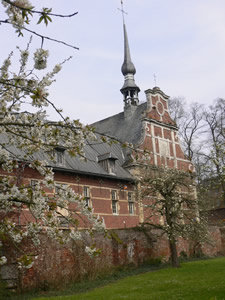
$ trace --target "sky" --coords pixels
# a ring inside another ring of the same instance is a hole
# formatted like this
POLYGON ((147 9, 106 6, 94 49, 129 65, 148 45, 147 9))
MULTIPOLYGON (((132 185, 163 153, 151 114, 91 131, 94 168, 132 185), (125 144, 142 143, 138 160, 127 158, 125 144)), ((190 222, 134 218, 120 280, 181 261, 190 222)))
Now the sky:
MULTIPOLYGON (((156 76, 156 85, 160 87, 163 92, 172 97, 184 97, 188 103, 197 102, 208 105, 213 103, 216 98, 225 96, 225 0, 124 0, 124 10, 129 14, 125 16, 132 60, 136 68, 135 80, 141 91, 139 95, 140 101, 146 101, 144 91, 155 86, 154 79, 154 73, 156 76)), ((120 89, 125 81, 121 72, 121 66, 123 62, 123 35, 122 16, 119 10, 121 0, 30 0, 37 9, 44 7, 52 7, 53 13, 68 14, 78 11, 77 15, 71 18, 54 18, 53 23, 46 27, 42 25, 31 25, 31 28, 43 34, 79 47, 80 51, 49 41, 44 41, 44 48, 50 50, 49 70, 56 64, 72 55, 73 59, 65 64, 56 81, 50 89, 49 99, 58 107, 63 109, 64 115, 74 119, 80 119, 81 123, 89 124, 123 111, 123 99, 120 89)), ((0 27, 1 44, 0 51, 0 64, 4 60, 8 53, 18 45, 24 48, 29 38, 29 34, 24 34, 24 38, 17 38, 13 29, 3 23, 0 27)), ((41 41, 38 37, 34 37, 32 42, 31 51, 41 46, 41 41)), ((0 5, 0 19, 5 20, 4 8, 0 5)), ((49 111, 50 118, 57 119, 55 112, 49 111)))

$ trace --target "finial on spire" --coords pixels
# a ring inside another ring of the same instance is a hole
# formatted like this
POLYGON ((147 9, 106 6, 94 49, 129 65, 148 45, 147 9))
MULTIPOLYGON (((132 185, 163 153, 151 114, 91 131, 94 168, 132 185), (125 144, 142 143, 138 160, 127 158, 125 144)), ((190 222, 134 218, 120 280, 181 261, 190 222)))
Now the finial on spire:
POLYGON ((118 10, 120 10, 122 12, 123 24, 125 24, 125 19, 124 15, 127 14, 128 16, 128 14, 125 10, 124 12, 123 4, 123 0, 121 0, 121 10, 119 7, 118 10))
POLYGON ((156 74, 153 74, 155 87, 156 87, 156 74))

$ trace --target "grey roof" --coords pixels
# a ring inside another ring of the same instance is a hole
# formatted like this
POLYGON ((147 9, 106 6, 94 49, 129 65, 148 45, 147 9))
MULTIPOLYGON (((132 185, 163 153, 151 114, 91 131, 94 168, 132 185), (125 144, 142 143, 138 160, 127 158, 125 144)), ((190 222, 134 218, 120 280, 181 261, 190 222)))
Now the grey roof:
POLYGON ((139 93, 140 89, 136 84, 134 79, 132 78, 133 79, 127 78, 129 79, 126 79, 124 83, 122 88, 119 90, 122 92, 126 90, 135 89, 133 90, 138 90, 139 93))
POLYGON ((92 124, 92 125, 96 130, 96 132, 107 135, 116 139, 122 142, 127 142, 136 145, 141 144, 143 130, 142 126, 143 126, 142 118, 143 120, 143 114, 147 108, 147 104, 146 102, 137 106, 135 111, 130 118, 126 118, 124 112, 115 115, 105 119, 99 121, 92 124))
MULTIPOLYGON (((46 153, 40 151, 36 153, 29 160, 36 159, 48 161, 50 166, 57 170, 87 175, 114 178, 121 180, 135 181, 130 173, 125 169, 123 167, 125 160, 122 148, 120 144, 114 144, 110 145, 102 142, 99 136, 97 134, 97 141, 87 141, 84 150, 86 160, 82 159, 79 157, 71 157, 65 150, 63 163, 61 164, 51 161, 46 153), (114 174, 110 174, 106 171, 103 168, 98 162, 98 156, 105 156, 109 158, 113 158, 115 162, 115 170, 114 174)), ((10 151, 11 155, 15 156, 19 160, 23 160, 25 153, 20 149, 14 145, 8 145, 8 140, 6 136, 1 135, 0 137, 1 141, 7 145, 6 148, 10 151)))
POLYGON ((121 146, 118 144, 109 145, 100 141, 100 139, 97 141, 87 142, 87 143, 84 149, 86 160, 83 160, 78 157, 72 157, 65 152, 65 164, 61 165, 50 163, 55 169, 66 170, 71 172, 105 177, 111 177, 123 180, 127 180, 134 181, 134 179, 128 171, 122 167, 125 162, 125 159, 122 150, 121 146), (103 156, 109 154, 107 153, 111 153, 111 157, 116 158, 115 163, 115 175, 110 174, 106 171, 101 166, 98 161, 98 156, 103 156))
MULTIPOLYGON (((78 157, 72 157, 65 151, 63 164, 55 163, 49 160, 48 155, 40 151, 34 155, 37 159, 49 161, 49 165, 55 169, 70 172, 94 175, 94 176, 113 177, 118 179, 134 181, 134 178, 124 167, 128 161, 131 151, 127 148, 124 149, 120 143, 110 145, 102 142, 99 135, 97 141, 88 141, 87 139, 84 149, 86 160, 82 160, 78 157), (115 162, 115 175, 108 173, 98 162, 103 159, 113 159, 115 162)), ((97 122, 93 125, 96 129, 96 133, 103 133, 120 141, 131 143, 137 145, 140 143, 142 136, 142 114, 146 109, 146 102, 144 104, 137 106, 134 113, 128 118, 126 118, 123 112, 101 121, 97 122)), ((124 26, 124 60, 121 71, 125 77, 125 81, 121 91, 125 93, 126 90, 133 89, 140 91, 139 87, 135 83, 133 76, 136 72, 135 67, 131 59, 127 33, 125 23, 124 26)), ((10 152, 16 155, 19 159, 23 159, 25 153, 17 147, 9 145, 10 152)))
POLYGON ((104 154, 98 155, 98 161, 100 161, 108 159, 114 160, 118 160, 118 158, 111 152, 109 152, 104 154))

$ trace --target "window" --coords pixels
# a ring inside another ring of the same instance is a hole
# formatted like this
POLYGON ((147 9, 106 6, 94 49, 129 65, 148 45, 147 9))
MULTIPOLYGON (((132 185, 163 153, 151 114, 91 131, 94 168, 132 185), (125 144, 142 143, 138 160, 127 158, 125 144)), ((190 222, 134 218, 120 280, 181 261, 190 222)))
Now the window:
POLYGON ((87 208, 88 207, 90 207, 90 188, 86 186, 84 186, 83 189, 83 193, 87 208))
POLYGON ((37 180, 31 180, 30 183, 30 187, 33 189, 37 186, 38 182, 37 180))
POLYGON ((128 200, 129 202, 133 202, 133 193, 132 192, 128 192, 128 200))
POLYGON ((113 159, 109 159, 108 162, 109 166, 108 169, 109 173, 110 173, 114 174, 115 172, 115 160, 113 159))
POLYGON ((128 206, 129 214, 134 214, 134 197, 132 196, 134 196, 132 192, 128 192, 128 206))
POLYGON ((109 171, 108 160, 102 160, 101 162, 100 160, 100 164, 103 169, 108 172, 109 171))
POLYGON ((115 172, 115 159, 105 159, 107 160, 103 160, 99 162, 102 168, 106 171, 111 174, 114 174, 115 172))
POLYGON ((117 191, 116 190, 112 190, 111 192, 112 198, 112 200, 117 200, 117 191))
POLYGON ((58 219, 60 223, 60 227, 64 227, 68 228, 69 227, 69 223, 67 219, 67 218, 69 214, 67 209, 65 208, 63 208, 57 207, 58 217, 58 219))
POLYGON ((115 174, 115 170, 116 166, 115 161, 119 159, 118 158, 114 156, 115 155, 110 152, 110 153, 106 153, 98 156, 98 161, 102 168, 110 174, 115 174))
POLYGON ((58 183, 55 187, 55 193, 57 196, 58 197, 64 197, 66 192, 67 185, 65 184, 60 184, 58 183))
POLYGON ((32 200, 34 200, 35 195, 35 191, 38 184, 38 181, 36 180, 31 180, 30 183, 30 188, 32 189, 31 196, 32 200))
POLYGON ((129 214, 134 214, 134 202, 128 202, 129 214))
POLYGON ((55 193, 58 194, 60 193, 60 186, 56 185, 58 186, 55 186, 55 193))
POLYGON ((112 201, 112 210, 113 214, 117 214, 118 212, 118 206, 117 201, 113 200, 112 201))
MULTIPOLYGON (((68 208, 66 203, 64 202, 65 203, 61 206, 57 206, 58 219, 60 223, 60 227, 64 227, 68 228, 69 227, 69 223, 67 219, 67 218, 69 215, 69 213, 68 208)), ((66 185, 64 184, 59 184, 55 186, 55 193, 57 198, 63 197, 63 195, 65 192, 66 185)))
POLYGON ((117 194, 116 190, 112 190, 111 192, 112 204, 112 210, 113 214, 118 214, 118 205, 117 194))
POLYGON ((57 148, 56 150, 55 148, 55 155, 56 163, 62 165, 64 165, 65 164, 64 153, 65 150, 61 148, 57 148))

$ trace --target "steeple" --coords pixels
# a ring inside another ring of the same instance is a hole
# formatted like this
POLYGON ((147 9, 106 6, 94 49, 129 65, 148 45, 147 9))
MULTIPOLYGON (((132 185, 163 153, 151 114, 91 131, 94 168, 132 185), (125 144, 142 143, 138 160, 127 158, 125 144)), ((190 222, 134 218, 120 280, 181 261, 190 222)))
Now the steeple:
POLYGON ((124 108, 133 107, 137 108, 135 107, 139 104, 138 94, 140 90, 138 86, 136 84, 134 78, 136 71, 135 67, 131 59, 130 50, 128 41, 128 37, 125 23, 124 16, 125 11, 123 9, 123 1, 121 1, 122 10, 123 18, 124 41, 124 61, 122 65, 121 71, 124 76, 124 84, 122 88, 120 90, 124 97, 124 108))
POLYGON ((121 70, 123 75, 125 76, 129 73, 134 75, 136 72, 135 66, 134 65, 131 59, 129 46, 127 33, 126 28, 125 22, 123 25, 124 31, 124 61, 121 70))

